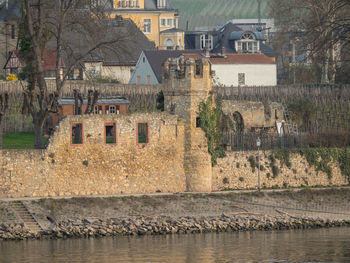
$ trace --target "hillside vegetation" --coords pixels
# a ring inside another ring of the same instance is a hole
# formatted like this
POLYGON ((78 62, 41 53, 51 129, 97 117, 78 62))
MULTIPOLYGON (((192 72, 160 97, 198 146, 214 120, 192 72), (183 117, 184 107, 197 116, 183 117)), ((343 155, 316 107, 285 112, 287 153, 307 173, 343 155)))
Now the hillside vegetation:
MULTIPOLYGON (((189 30, 194 30, 196 26, 208 26, 212 25, 223 24, 232 19, 237 19, 258 18, 258 0, 170 0, 172 7, 179 10, 180 20, 180 28, 186 29, 187 20, 189 25, 189 30)), ((269 12, 268 4, 271 0, 261 0, 261 12, 262 18, 268 18, 269 12)))

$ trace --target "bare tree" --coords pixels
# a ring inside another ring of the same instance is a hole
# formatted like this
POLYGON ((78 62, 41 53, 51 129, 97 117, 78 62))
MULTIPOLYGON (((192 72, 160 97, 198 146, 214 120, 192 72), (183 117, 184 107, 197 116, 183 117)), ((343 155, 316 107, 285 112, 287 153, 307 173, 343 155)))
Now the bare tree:
POLYGON ((36 148, 42 148, 42 134, 45 121, 51 112, 57 112, 57 102, 60 95, 66 79, 73 69, 79 65, 86 56, 93 54, 103 47, 109 48, 116 52, 123 53, 128 53, 128 45, 127 40, 131 40, 135 27, 125 27, 121 30, 113 26, 113 21, 108 16, 103 6, 90 6, 86 0, 61 0, 57 1, 37 0, 24 0, 23 18, 24 30, 23 35, 30 41, 30 55, 26 61, 32 68, 30 75, 30 80, 24 96, 24 108, 26 112, 30 113, 33 119, 35 139, 34 144, 36 148), (44 76, 43 57, 43 53, 51 44, 56 50, 56 90, 50 93, 47 88, 44 76), (62 59, 65 59, 65 72, 62 74, 61 70, 62 66, 62 59))
POLYGON ((273 0, 271 4, 271 12, 273 15, 279 31, 288 35, 292 39, 299 38, 305 44, 307 56, 314 61, 320 60, 322 74, 320 79, 321 83, 335 83, 337 59, 339 58, 339 50, 344 43, 344 37, 349 38, 349 22, 350 2, 347 0, 273 0))
POLYGON ((8 107, 8 103, 9 97, 7 93, 3 93, 5 94, 0 94, 0 149, 2 148, 3 142, 2 138, 3 136, 2 119, 2 118, 6 111, 8 107))

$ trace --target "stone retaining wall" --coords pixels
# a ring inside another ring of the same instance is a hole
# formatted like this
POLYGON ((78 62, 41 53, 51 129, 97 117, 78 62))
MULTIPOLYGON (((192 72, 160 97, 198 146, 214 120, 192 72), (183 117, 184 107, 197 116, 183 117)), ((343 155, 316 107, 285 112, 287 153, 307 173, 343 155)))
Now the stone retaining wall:
POLYGON ((1 157, 0 162, 0 197, 51 196, 94 195, 104 195, 126 193, 174 192, 185 191, 186 187, 185 173, 183 168, 184 152, 184 126, 176 116, 164 113, 156 113, 152 114, 112 115, 70 116, 61 121, 46 150, 0 150, 1 157), (137 122, 147 122, 149 126, 149 144, 137 144, 137 122), (83 145, 72 145, 71 126, 75 123, 83 123, 83 145), (117 127, 117 144, 105 144, 105 123, 115 123, 117 127))
MULTIPOLYGON (((289 169, 286 165, 281 165, 280 160, 276 159, 273 165, 271 163, 271 151, 260 151, 261 177, 261 187, 265 187, 269 188, 274 187, 278 188, 287 187, 314 186, 333 186, 346 185, 349 183, 347 177, 342 174, 338 164, 334 163, 331 164, 332 172, 331 178, 324 172, 320 171, 316 171, 315 167, 309 165, 305 158, 298 154, 291 154, 290 159, 291 165, 289 169)), ((243 151, 241 152, 228 152, 226 157, 217 160, 217 165, 213 167, 213 190, 236 189, 246 189, 257 188, 258 182, 258 169, 252 167, 249 158, 253 159, 255 164, 257 164, 258 151, 243 151)))

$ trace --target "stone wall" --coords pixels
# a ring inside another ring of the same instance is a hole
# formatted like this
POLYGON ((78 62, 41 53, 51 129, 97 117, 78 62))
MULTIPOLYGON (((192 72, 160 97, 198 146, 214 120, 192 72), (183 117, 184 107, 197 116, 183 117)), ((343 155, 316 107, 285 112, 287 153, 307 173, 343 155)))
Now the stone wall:
POLYGON ((276 121, 281 121, 285 119, 283 115, 284 109, 282 105, 278 103, 274 102, 269 102, 265 104, 262 102, 245 101, 223 100, 222 105, 222 109, 224 114, 232 118, 233 114, 237 112, 241 115, 244 125, 244 129, 248 130, 253 127, 276 127, 276 121))
MULTIPOLYGON (((271 151, 260 151, 261 177, 261 187, 289 187, 312 186, 332 186, 346 185, 349 183, 346 176, 342 175, 338 164, 332 162, 332 174, 331 178, 325 173, 321 171, 316 171, 315 167, 309 165, 305 158, 298 154, 291 154, 290 158, 291 166, 289 169, 286 165, 281 165, 280 160, 276 159, 274 165, 276 168, 272 171, 270 155, 271 151)), ((258 168, 252 168, 249 158, 253 159, 257 165, 257 151, 248 151, 246 152, 228 152, 226 157, 217 160, 217 165, 213 167, 213 172, 212 185, 213 190, 236 189, 244 189, 257 188, 258 182, 258 168)))
POLYGON ((161 113, 152 114, 112 115, 70 116, 61 121, 46 150, 4 150, 0 151, 1 156, 0 167, 1 174, 0 179, 0 197, 51 196, 96 195, 104 195, 126 193, 177 192, 186 190, 186 183, 183 166, 184 154, 184 125, 179 121, 177 116, 161 113), (147 122, 149 126, 149 144, 137 144, 137 122, 147 122), (71 126, 75 123, 83 123, 83 145, 71 145, 71 126), (105 144, 105 123, 117 123, 117 144, 105 144))
POLYGON ((40 151, 0 151, 1 157, 0 168, 3 172, 0 178, 0 196, 10 197, 41 196, 110 195, 124 193, 140 193, 192 191, 211 191, 212 168, 205 135, 201 128, 196 125, 199 103, 206 100, 212 89, 211 82, 211 72, 208 60, 202 60, 200 75, 196 70, 196 62, 192 59, 180 59, 168 60, 164 66, 168 76, 165 82, 165 107, 170 113, 143 113, 119 115, 99 115, 69 116, 61 121, 49 143, 47 149, 40 151), (116 124, 117 129, 116 144, 106 144, 106 125, 116 124), (138 143, 138 122, 147 123, 148 129, 147 143, 138 143), (82 144, 72 144, 73 138, 72 134, 75 124, 81 125, 83 131, 82 144), (175 101, 179 103, 174 111, 168 106, 175 101), (177 69, 178 65, 186 74, 178 74, 177 69))
POLYGON ((212 90, 212 75, 210 64, 207 59, 198 60, 181 58, 169 59, 164 62, 163 73, 163 80, 164 106, 166 111, 174 113, 184 121, 185 125, 185 135, 184 139, 185 143, 184 170, 185 168, 187 191, 211 192, 211 180, 212 176, 211 161, 211 157, 208 152, 207 140, 203 131, 197 124, 197 120, 199 117, 199 107, 200 103, 207 100, 212 90))
MULTIPOLYGON (((150 113, 69 116, 61 121, 45 150, 0 150, 0 197, 68 196, 107 195, 126 193, 143 193, 192 191, 207 192, 229 188, 240 189, 257 188, 257 170, 251 167, 248 158, 257 154, 253 152, 242 152, 228 153, 226 158, 218 159, 218 165, 212 168, 206 137, 202 129, 197 124, 199 102, 205 101, 212 92, 212 74, 210 64, 207 59, 198 60, 179 58, 167 60, 164 64, 163 76, 164 106, 169 113, 150 113), (77 123, 81 124, 83 129, 82 144, 72 144, 72 127, 77 123), (147 143, 138 143, 138 122, 148 123, 147 143), (116 125, 116 144, 106 144, 106 125, 116 125)), ((263 152, 261 160, 262 167, 261 178, 261 186, 275 187, 310 185, 342 185, 348 183, 347 178, 341 175, 338 165, 333 165, 333 175, 330 179, 327 174, 315 171, 300 155, 291 156, 291 168, 282 167, 277 159, 273 170, 269 164, 269 152, 263 152)), ((244 103, 239 105, 235 102, 228 102, 224 105, 224 111, 231 114, 240 109, 245 125, 260 126, 272 125, 276 119, 281 117, 282 107, 278 104, 269 104, 270 118, 266 119, 266 107, 261 103, 244 103)))

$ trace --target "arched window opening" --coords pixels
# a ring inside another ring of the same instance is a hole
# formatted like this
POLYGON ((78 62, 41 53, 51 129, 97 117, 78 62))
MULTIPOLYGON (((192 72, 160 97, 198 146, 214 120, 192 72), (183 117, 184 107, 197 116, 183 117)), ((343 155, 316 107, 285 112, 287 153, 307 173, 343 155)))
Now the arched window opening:
POLYGON ((173 50, 174 48, 174 43, 171 39, 167 39, 166 42, 166 49, 169 50, 173 50))
POLYGON ((259 42, 260 41, 256 40, 256 36, 251 32, 244 32, 241 36, 240 40, 238 40, 236 45, 236 49, 238 53, 257 53, 259 50, 259 42))

